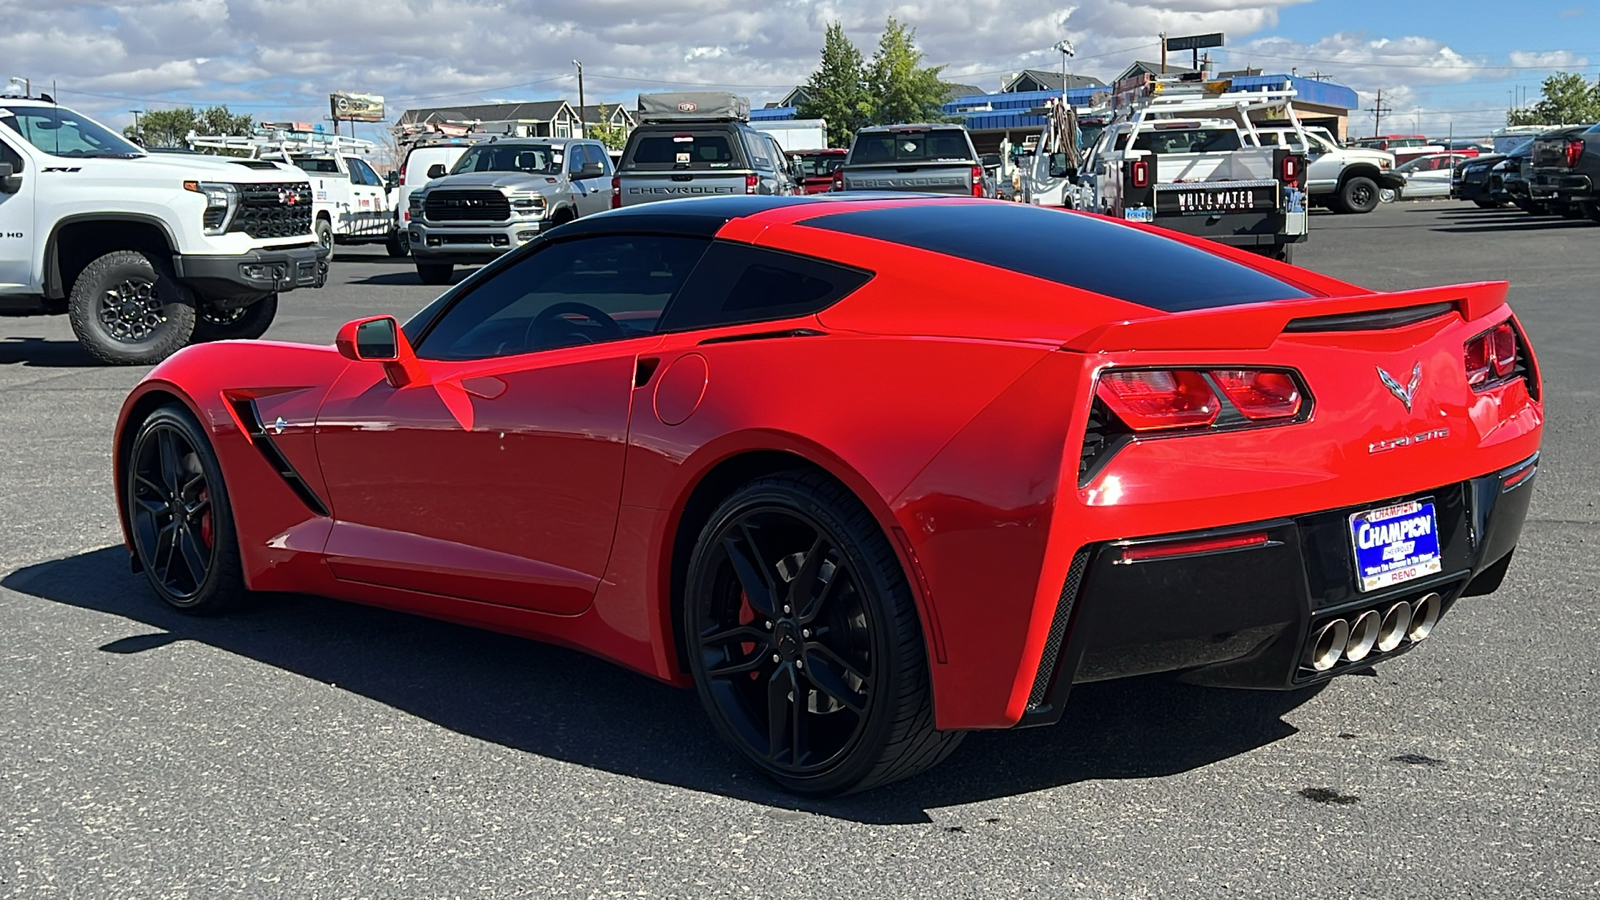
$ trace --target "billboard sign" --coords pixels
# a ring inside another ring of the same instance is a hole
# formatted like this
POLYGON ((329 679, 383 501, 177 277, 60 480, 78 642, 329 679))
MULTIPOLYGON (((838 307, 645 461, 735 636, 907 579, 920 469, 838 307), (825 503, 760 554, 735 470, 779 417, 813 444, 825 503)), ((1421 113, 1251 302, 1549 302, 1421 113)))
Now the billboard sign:
POLYGON ((1193 50, 1224 46, 1224 33, 1213 33, 1200 35, 1166 38, 1166 49, 1170 51, 1193 50))
POLYGON ((342 92, 338 92, 330 94, 330 106, 332 117, 337 120, 364 122, 380 122, 384 120, 384 98, 379 95, 342 92))

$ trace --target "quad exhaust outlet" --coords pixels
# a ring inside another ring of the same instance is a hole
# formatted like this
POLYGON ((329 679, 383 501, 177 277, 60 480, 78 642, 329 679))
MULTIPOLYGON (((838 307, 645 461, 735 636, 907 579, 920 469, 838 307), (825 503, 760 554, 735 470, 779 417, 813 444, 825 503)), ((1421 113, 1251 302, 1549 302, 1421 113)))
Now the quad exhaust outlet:
POLYGON ((1397 601, 1386 607, 1366 610, 1351 618, 1338 617, 1322 623, 1314 632, 1306 648, 1303 664, 1317 672, 1327 671, 1342 661, 1358 663, 1368 658, 1373 652, 1386 653, 1396 649, 1406 642, 1416 643, 1428 638, 1442 613, 1443 599, 1437 592, 1430 592, 1413 601, 1397 601))

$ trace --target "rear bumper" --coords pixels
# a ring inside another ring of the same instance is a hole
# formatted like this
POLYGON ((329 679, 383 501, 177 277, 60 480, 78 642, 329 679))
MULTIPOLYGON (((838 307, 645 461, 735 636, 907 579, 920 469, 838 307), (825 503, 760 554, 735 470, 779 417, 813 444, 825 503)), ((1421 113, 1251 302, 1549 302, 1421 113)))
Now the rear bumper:
POLYGON ((258 250, 243 254, 219 256, 197 255, 176 255, 173 261, 175 276, 206 299, 219 299, 262 296, 273 293, 281 293, 304 287, 319 288, 325 284, 328 271, 327 252, 320 247, 313 245, 279 250, 258 250))
POLYGON ((1306 232, 1288 233, 1288 214, 1276 212, 1264 215, 1259 213, 1226 213, 1218 215, 1157 215, 1153 225, 1231 246, 1248 248, 1296 243, 1306 240, 1306 232))
POLYGON ((1529 192, 1534 199, 1553 199, 1571 201, 1594 199, 1595 193, 1593 182, 1588 175, 1574 174, 1537 173, 1529 183, 1529 192))
POLYGON ((1348 526, 1349 516, 1384 503, 1329 510, 1210 531, 1101 543, 1082 547, 1074 557, 1030 699, 1019 726, 1048 725, 1060 719, 1071 684, 1161 672, 1178 672, 1185 681, 1214 686, 1266 689, 1298 689, 1397 656, 1415 645, 1409 641, 1356 662, 1344 660, 1322 672, 1303 665, 1308 639, 1330 621, 1438 593, 1446 614, 1459 597, 1488 593, 1498 587, 1526 517, 1538 460, 1537 454, 1511 467, 1399 499, 1432 497, 1438 518, 1442 571, 1428 577, 1365 593, 1357 590, 1348 526), (1244 548, 1126 562, 1123 549, 1131 545, 1264 532, 1268 542, 1244 548))

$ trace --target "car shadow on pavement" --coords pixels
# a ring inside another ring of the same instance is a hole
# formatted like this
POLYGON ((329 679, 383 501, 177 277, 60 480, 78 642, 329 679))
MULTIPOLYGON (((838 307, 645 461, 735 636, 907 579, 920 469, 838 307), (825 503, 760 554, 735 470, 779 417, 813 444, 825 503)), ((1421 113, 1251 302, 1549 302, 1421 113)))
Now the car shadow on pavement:
MULTIPOLYGON (((415 270, 403 272, 387 273, 350 281, 349 284, 374 285, 405 285, 414 286, 423 284, 415 270)), ((450 284, 457 283, 472 273, 476 269, 465 269, 457 272, 455 276, 451 278, 450 284)), ((450 285, 436 285, 441 289, 450 285)))
POLYGON ((1454 224, 1432 227, 1432 231, 1446 233, 1520 232, 1575 228, 1579 229, 1594 228, 1598 225, 1586 219, 1573 219, 1534 217, 1523 214, 1520 218, 1514 217, 1497 218, 1486 221, 1482 218, 1473 217, 1472 224, 1454 224))
POLYGON ((1055 727, 971 734, 947 761, 919 777, 841 800, 811 801, 784 793, 745 766, 716 739, 693 692, 667 686, 571 650, 355 604, 297 595, 271 595, 248 611, 221 618, 188 617, 162 605, 128 566, 126 551, 119 545, 19 569, 0 580, 11 591, 131 620, 129 634, 97 648, 112 655, 157 652, 178 641, 195 641, 350 691, 464 735, 587 767, 791 810, 875 824, 929 823, 928 810, 1022 794, 1093 779, 1148 778, 1184 772, 1268 745, 1297 731, 1279 717, 1316 693, 1225 691, 1149 677, 1075 687, 1063 721, 1055 727))
POLYGON ((58 341, 34 337, 11 337, 0 341, 0 365, 20 364, 32 367, 57 368, 75 368, 102 367, 106 364, 98 360, 76 341, 58 341))

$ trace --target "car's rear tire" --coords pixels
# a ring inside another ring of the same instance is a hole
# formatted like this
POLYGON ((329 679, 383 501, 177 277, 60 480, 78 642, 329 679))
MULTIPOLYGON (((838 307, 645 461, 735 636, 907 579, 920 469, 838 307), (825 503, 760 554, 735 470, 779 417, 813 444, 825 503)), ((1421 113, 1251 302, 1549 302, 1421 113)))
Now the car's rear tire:
POLYGON ((1493 200, 1485 199, 1477 199, 1473 201, 1478 208, 1487 209, 1496 209, 1500 208, 1505 204, 1493 200))
POLYGON ((274 320, 278 307, 278 296, 275 292, 244 307, 225 311, 201 306, 194 332, 194 341, 203 342, 222 340, 254 340, 263 336, 274 320))
POLYGON ((1548 215, 1550 211, 1546 204, 1529 200, 1519 199, 1513 201, 1514 205, 1526 213, 1538 216, 1548 215))
POLYGON ((1380 204, 1380 191, 1375 181, 1364 176, 1356 176, 1348 179, 1340 185, 1334 199, 1335 210, 1346 213, 1362 214, 1372 212, 1380 204))
POLYGON ((408 233, 403 230, 396 230, 386 239, 385 246, 387 254, 390 258, 403 258, 409 255, 410 251, 408 233))
POLYGON ((1552 212, 1564 219, 1577 219, 1583 217, 1583 212, 1576 204, 1568 203, 1551 203, 1550 208, 1552 212))
POLYGON ((235 608, 248 600, 228 493, 213 449, 203 430, 186 407, 170 405, 158 408, 141 423, 123 462, 122 500, 136 557, 155 593, 170 606, 187 614, 209 615, 235 608))
POLYGON ((167 261, 135 251, 113 251, 92 261, 75 279, 68 301, 68 319, 80 343, 98 359, 112 364, 143 365, 156 364, 189 343, 195 329, 196 305, 192 292, 176 279, 167 261))
POLYGON ((921 626, 909 584, 888 539, 865 507, 841 485, 815 472, 790 472, 756 479, 734 492, 713 513, 694 547, 685 582, 683 618, 690 667, 701 699, 719 735, 757 769, 793 792, 820 795, 856 792, 912 775, 939 762, 955 748, 963 734, 937 731, 921 626))
POLYGON ((334 248, 334 235, 330 220, 320 216, 316 221, 314 227, 314 232, 317 243, 328 255, 331 261, 334 248))
POLYGON ((453 264, 445 263, 425 263, 418 261, 415 266, 419 278, 424 284, 433 285, 443 285, 451 283, 454 269, 453 264))

